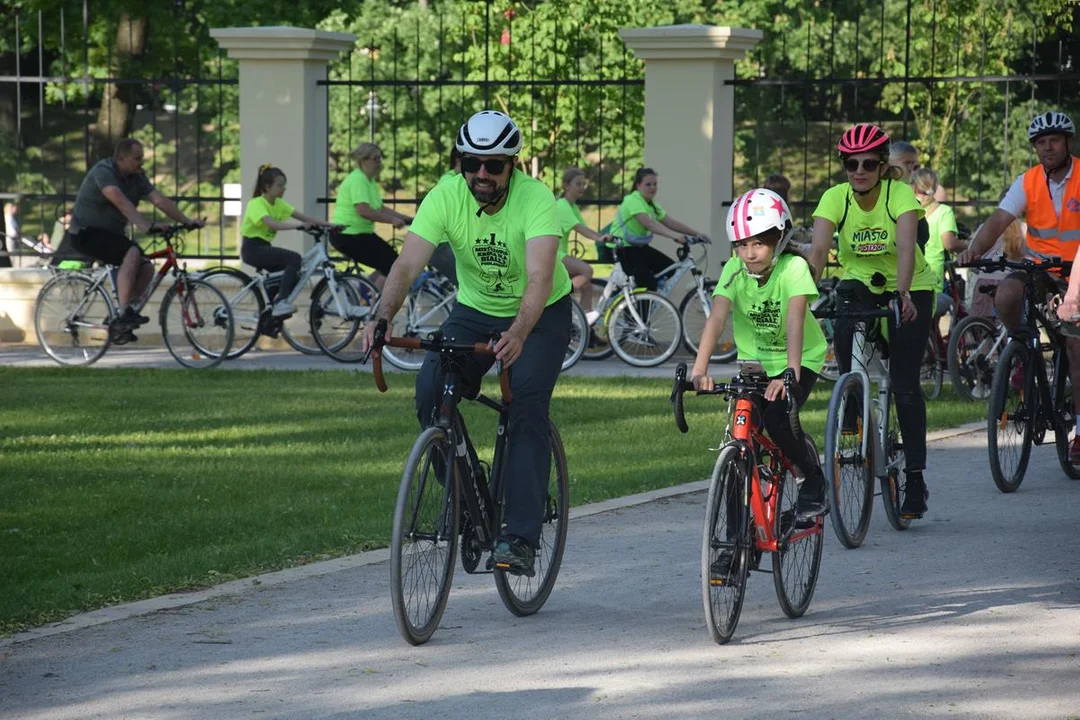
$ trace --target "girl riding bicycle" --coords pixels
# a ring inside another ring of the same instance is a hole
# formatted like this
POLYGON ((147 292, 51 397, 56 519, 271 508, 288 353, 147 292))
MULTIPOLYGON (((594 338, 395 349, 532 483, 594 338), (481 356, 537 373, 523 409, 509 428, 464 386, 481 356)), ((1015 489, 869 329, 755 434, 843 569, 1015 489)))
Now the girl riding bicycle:
POLYGON ((827 343, 820 327, 807 308, 819 294, 806 260, 789 245, 793 224, 789 208, 779 195, 767 189, 755 189, 735 199, 728 213, 726 232, 736 257, 726 263, 716 287, 712 309, 704 329, 692 373, 695 390, 712 390, 716 384, 708 374, 709 360, 731 314, 739 360, 758 361, 771 379, 765 394, 762 422, 771 438, 806 477, 799 490, 797 509, 800 516, 814 516, 824 512, 825 477, 817 461, 804 442, 797 441, 788 413, 782 374, 790 367, 798 381, 796 402, 800 407, 810 395, 823 363, 827 343))
MULTIPOLYGON (((890 138, 880 127, 859 123, 843 133, 837 148, 849 181, 826 190, 813 214, 815 218, 811 264, 819 277, 835 233, 839 236, 838 258, 844 275, 837 287, 838 296, 852 309, 870 309, 883 306, 897 295, 901 304, 901 325, 890 329, 890 357, 889 370, 902 435, 906 474, 905 497, 900 513, 907 519, 920 518, 926 511, 927 492, 923 475, 926 461, 926 405, 920 389, 920 369, 929 338, 937 281, 917 242, 918 223, 925 213, 909 184, 901 180, 900 169, 889 166, 890 138)), ((841 373, 850 372, 855 321, 838 317, 834 324, 834 344, 841 373)), ((844 432, 858 432, 854 419, 844 421, 844 432)))
POLYGON ((582 259, 569 255, 569 237, 571 232, 575 231, 594 241, 606 243, 611 241, 611 236, 593 230, 587 226, 577 203, 588 187, 588 183, 584 171, 572 166, 565 171, 562 179, 563 197, 557 200, 556 207, 561 233, 559 255, 571 278, 574 288, 580 295, 582 309, 586 311, 590 324, 596 314, 593 308, 592 278, 594 273, 591 265, 582 259))

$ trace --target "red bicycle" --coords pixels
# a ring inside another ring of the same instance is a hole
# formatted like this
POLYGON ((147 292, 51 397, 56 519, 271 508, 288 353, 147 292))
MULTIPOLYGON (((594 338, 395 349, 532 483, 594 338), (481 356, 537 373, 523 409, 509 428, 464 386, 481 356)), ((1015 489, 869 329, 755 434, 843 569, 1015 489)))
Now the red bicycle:
MULTIPOLYGON (((202 280, 189 276, 178 257, 182 252, 182 245, 174 239, 181 233, 198 227, 180 224, 164 227, 156 226, 151 234, 159 236, 163 247, 146 255, 150 260, 161 259, 166 260, 141 296, 130 304, 137 313, 142 310, 166 276, 171 273, 176 279, 161 301, 159 320, 165 345, 179 363, 188 367, 212 367, 221 363, 229 353, 234 333, 234 319, 227 300, 217 288, 202 280)), ((35 329, 39 343, 49 356, 63 365, 89 365, 103 356, 113 341, 112 326, 118 315, 115 291, 115 267, 105 266, 91 272, 53 270, 55 276, 42 287, 35 304, 35 329)))
MULTIPOLYGON (((749 570, 758 570, 762 554, 770 553, 774 586, 781 609, 790 619, 804 615, 810 604, 819 574, 823 541, 823 516, 800 521, 795 508, 800 480, 797 469, 765 434, 761 426, 761 406, 769 379, 764 373, 745 369, 729 383, 718 383, 714 389, 697 395, 717 395, 728 399, 731 421, 713 471, 708 496, 701 554, 701 579, 706 620, 713 639, 722 645, 731 639, 740 616, 749 570)), ((686 364, 678 364, 672 395, 676 424, 683 433, 687 432, 682 395, 694 387, 686 378, 686 364)), ((793 371, 788 370, 784 377, 789 414, 796 437, 802 437, 815 459, 819 456, 811 438, 802 432, 791 390, 796 384, 793 371)))

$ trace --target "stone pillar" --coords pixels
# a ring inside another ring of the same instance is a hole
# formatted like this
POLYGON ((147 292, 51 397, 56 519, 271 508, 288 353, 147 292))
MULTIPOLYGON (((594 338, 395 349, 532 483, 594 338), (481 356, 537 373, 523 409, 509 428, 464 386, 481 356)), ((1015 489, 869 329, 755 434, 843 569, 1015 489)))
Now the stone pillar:
MULTIPOLYGON (((695 25, 679 25, 619 30, 623 41, 645 63, 645 164, 657 170, 660 179, 659 202, 673 217, 709 235, 716 243, 725 236, 724 223, 728 209, 721 204, 733 200, 732 176, 734 151, 734 88, 723 83, 735 77, 734 63, 745 56, 763 37, 761 30, 695 25)), ((720 262, 729 255, 718 247, 710 252, 709 276, 716 279, 720 262)), ((657 248, 674 255, 674 242, 660 238, 657 248)))
MULTIPOLYGON (((316 203, 326 190, 328 144, 327 131, 327 88, 316 83, 326 78, 326 64, 355 47, 354 34, 289 27, 212 28, 211 35, 228 54, 239 62, 240 141, 241 179, 245 206, 250 199, 260 164, 271 163, 284 171, 288 180, 285 200, 303 213, 321 219, 326 217, 327 206, 316 203)), ((298 232, 281 233, 275 244, 302 252, 310 247, 310 238, 298 232)))

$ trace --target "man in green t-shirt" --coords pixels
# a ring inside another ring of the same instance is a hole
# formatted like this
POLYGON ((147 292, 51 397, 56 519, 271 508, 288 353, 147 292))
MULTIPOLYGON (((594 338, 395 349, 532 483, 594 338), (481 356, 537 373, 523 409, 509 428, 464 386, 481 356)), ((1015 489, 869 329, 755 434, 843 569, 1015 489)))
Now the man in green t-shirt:
MULTIPOLYGON (((503 528, 492 554, 493 563, 515 574, 533 575, 536 549, 540 540, 551 458, 549 419, 550 398, 570 339, 571 280, 562 264, 555 261, 560 237, 554 197, 547 187, 514 168, 513 160, 522 146, 522 134, 510 118, 501 112, 483 111, 472 116, 458 131, 456 146, 462 154, 462 175, 441 181, 423 200, 383 289, 377 319, 390 322, 403 303, 414 280, 427 265, 437 245, 445 239, 454 252, 459 284, 458 303, 441 329, 443 336, 463 343, 486 342, 493 331, 501 334, 494 356, 476 356, 463 366, 465 386, 476 387, 496 358, 514 369, 510 384, 514 399, 510 405, 503 528)), ((429 426, 443 382, 438 356, 429 353, 416 380, 416 407, 421 426, 429 426)), ((363 350, 373 345, 376 322, 365 328, 363 350)))

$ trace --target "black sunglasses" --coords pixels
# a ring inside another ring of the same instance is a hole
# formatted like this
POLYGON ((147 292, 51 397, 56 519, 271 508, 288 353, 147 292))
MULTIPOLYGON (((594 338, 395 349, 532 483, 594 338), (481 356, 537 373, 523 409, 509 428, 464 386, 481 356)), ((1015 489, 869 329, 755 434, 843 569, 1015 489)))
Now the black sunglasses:
POLYGON ((508 163, 505 160, 493 159, 482 160, 479 158, 471 156, 464 156, 461 160, 461 167, 464 172, 473 173, 479 172, 480 168, 484 167, 490 175, 496 176, 501 174, 505 169, 508 163))
MULTIPOLYGON (((862 168, 868 172, 876 172, 883 162, 879 159, 871 158, 861 160, 862 168)), ((860 161, 854 158, 844 160, 843 165, 846 171, 852 173, 858 171, 860 165, 860 161)))

